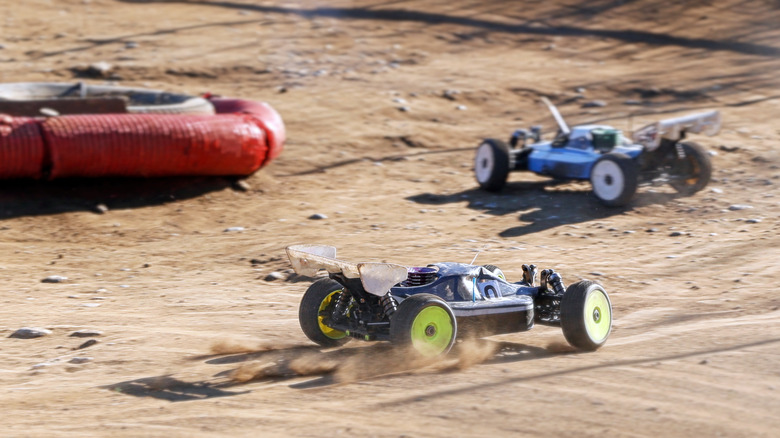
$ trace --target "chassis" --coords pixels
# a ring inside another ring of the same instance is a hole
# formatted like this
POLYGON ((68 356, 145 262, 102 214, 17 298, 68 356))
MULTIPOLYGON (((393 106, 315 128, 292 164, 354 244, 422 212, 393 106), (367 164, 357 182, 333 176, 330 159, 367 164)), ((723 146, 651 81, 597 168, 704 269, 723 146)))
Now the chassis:
POLYGON ((446 354, 460 336, 484 336, 530 330, 536 323, 561 327, 566 340, 578 350, 593 351, 605 343, 611 330, 612 314, 609 296, 601 285, 588 281, 580 281, 565 288, 560 275, 552 270, 542 270, 538 285, 536 265, 523 265, 523 281, 509 283, 500 269, 492 265, 481 266, 461 263, 434 263, 422 268, 383 263, 349 263, 336 258, 336 247, 321 245, 299 245, 287 247, 287 253, 296 274, 311 276, 324 269, 329 274, 311 285, 303 295, 299 309, 299 321, 304 334, 317 344, 327 347, 339 346, 353 337, 367 341, 389 341, 428 358, 446 354))
POLYGON ((507 142, 494 139, 485 139, 477 149, 475 160, 475 174, 480 187, 489 191, 499 191, 504 187, 510 171, 527 171, 561 180, 590 180, 594 195, 606 206, 622 206, 628 204, 640 185, 656 185, 669 184, 681 194, 690 195, 702 189, 708 184, 711 174, 711 164, 708 154, 698 144, 684 140, 689 133, 717 134, 721 124, 720 113, 712 111, 659 121, 634 132, 631 140, 626 139, 620 131, 605 125, 582 125, 569 128, 554 105, 543 98, 559 126, 559 131, 553 141, 542 141, 540 127, 516 130, 507 142))

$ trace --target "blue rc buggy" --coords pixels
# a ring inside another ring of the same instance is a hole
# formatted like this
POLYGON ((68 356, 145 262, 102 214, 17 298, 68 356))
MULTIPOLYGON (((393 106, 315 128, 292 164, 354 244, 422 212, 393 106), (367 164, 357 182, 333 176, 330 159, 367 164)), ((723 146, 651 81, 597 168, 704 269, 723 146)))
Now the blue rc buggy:
POLYGON ((509 283, 500 269, 492 265, 481 266, 461 263, 435 263, 422 267, 409 267, 385 263, 352 263, 336 259, 336 247, 321 245, 299 245, 287 247, 287 253, 295 272, 301 275, 312 276, 322 269, 329 275, 314 282, 303 295, 299 309, 299 321, 303 332, 312 341, 324 347, 338 346, 352 338, 370 341, 389 341, 402 347, 408 347, 421 356, 434 357, 448 353, 458 337, 477 336, 526 331, 536 323, 560 326, 567 341, 575 348, 586 351, 596 350, 606 342, 612 328, 612 310, 609 297, 602 285, 589 281, 579 281, 565 288, 560 275, 552 270, 541 270, 540 283, 536 282, 537 271, 535 265, 523 265, 523 281, 509 283))
POLYGON ((714 136, 719 130, 721 122, 719 112, 712 111, 659 121, 635 132, 631 140, 625 138, 619 130, 603 125, 580 125, 570 129, 555 106, 548 99, 543 98, 560 128, 552 141, 542 141, 539 126, 515 131, 508 142, 494 139, 485 139, 477 149, 475 160, 475 174, 480 187, 489 191, 500 191, 505 185, 510 171, 528 171, 562 180, 590 180, 594 196, 606 206, 623 206, 631 200, 639 185, 658 185, 668 183, 681 194, 693 194, 708 185, 712 169, 708 154, 698 144, 684 140, 688 133, 702 133, 714 136))

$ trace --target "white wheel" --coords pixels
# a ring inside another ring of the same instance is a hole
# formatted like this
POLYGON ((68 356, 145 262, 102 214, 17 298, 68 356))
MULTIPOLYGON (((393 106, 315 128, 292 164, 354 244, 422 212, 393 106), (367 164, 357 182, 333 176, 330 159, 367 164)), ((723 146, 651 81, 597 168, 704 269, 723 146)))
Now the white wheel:
POLYGON ((488 139, 483 142, 478 148, 476 153, 474 166, 476 178, 481 188, 490 191, 498 191, 505 185, 509 171, 509 148, 505 143, 498 140, 488 139))
POLYGON ((638 180, 636 165, 631 158, 624 154, 614 153, 603 155, 595 164, 591 171, 591 181, 593 192, 600 201, 609 206, 619 206, 624 205, 630 201, 636 191, 638 180))

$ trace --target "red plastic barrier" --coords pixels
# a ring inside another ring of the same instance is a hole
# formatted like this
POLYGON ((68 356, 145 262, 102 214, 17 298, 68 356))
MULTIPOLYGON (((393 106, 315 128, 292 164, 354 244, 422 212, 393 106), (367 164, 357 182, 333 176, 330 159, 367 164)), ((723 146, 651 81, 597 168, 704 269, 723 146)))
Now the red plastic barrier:
POLYGON ((6 179, 17 178, 37 178, 41 176, 44 158, 44 144, 36 119, 23 117, 12 117, 0 114, 0 178, 6 179))
POLYGON ((281 153, 283 145, 286 140, 286 130, 281 116, 269 105, 263 102, 223 98, 209 98, 217 113, 240 113, 254 115, 256 123, 260 124, 265 130, 268 137, 269 152, 267 160, 269 161, 273 159, 281 153))
POLYGON ((249 175, 281 153, 285 139, 284 123, 278 113, 265 103, 232 99, 215 99, 213 103, 218 115, 154 114, 116 114, 72 115, 47 118, 29 118, 0 115, 0 178, 40 178, 46 168, 49 178, 120 176, 249 175))
POLYGON ((63 116, 46 119, 41 125, 51 158, 51 178, 67 177, 132 176, 232 175, 247 175, 259 169, 266 160, 268 150, 265 132, 250 115, 194 115, 104 114, 63 116))

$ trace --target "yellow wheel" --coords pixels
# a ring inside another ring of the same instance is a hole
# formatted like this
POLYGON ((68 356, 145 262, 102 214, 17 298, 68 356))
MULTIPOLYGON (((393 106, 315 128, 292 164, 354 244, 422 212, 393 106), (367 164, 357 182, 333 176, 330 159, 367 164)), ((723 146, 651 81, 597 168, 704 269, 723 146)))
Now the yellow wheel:
POLYGON ((451 309, 441 298, 430 294, 417 294, 411 296, 403 301, 391 318, 390 336, 393 343, 402 347, 410 347, 419 355, 425 357, 434 357, 447 354, 455 342, 457 331, 457 322, 451 309))
POLYGON ((605 343, 611 331, 612 323, 612 311, 611 304, 608 294, 601 285, 588 281, 580 281, 569 286, 566 291, 561 301, 561 326, 565 337, 570 345, 581 350, 590 351, 596 350, 605 343))
POLYGON ((341 345, 349 340, 345 332, 332 328, 325 324, 326 317, 329 316, 343 291, 343 287, 337 282, 329 278, 324 278, 312 284, 304 294, 299 309, 299 322, 303 332, 309 339, 322 346, 329 347, 341 345))

